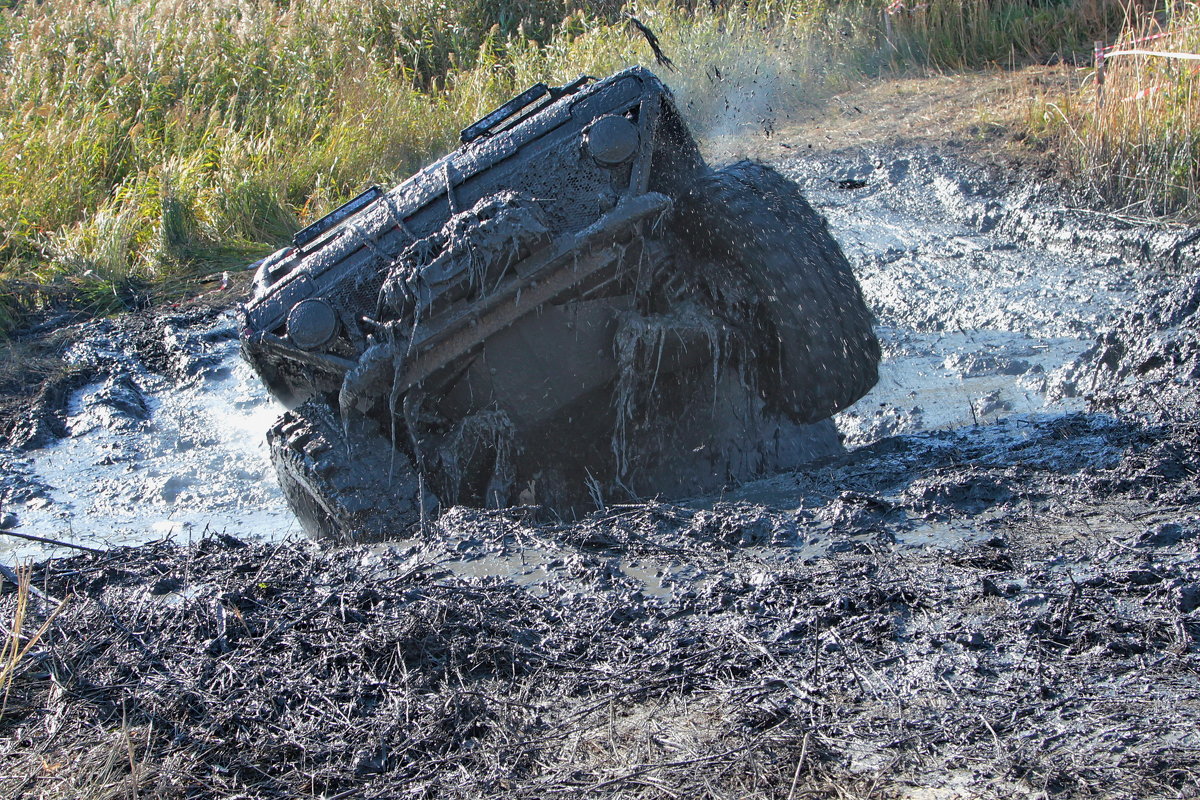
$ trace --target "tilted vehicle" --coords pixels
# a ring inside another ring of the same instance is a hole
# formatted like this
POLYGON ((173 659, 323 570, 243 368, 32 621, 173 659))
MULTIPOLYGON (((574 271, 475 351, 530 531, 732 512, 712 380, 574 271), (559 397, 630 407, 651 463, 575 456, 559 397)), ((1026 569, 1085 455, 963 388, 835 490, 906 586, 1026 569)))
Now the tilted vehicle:
POLYGON ((632 68, 600 81, 584 78, 561 88, 534 86, 462 132, 462 146, 389 191, 372 188, 296 234, 292 245, 259 262, 245 317, 243 352, 272 393, 291 407, 267 434, 282 488, 306 529, 318 536, 350 541, 398 534, 438 506, 536 504, 569 513, 616 500, 707 491, 799 463, 830 442, 830 416, 863 396, 876 381, 879 347, 859 288, 841 251, 797 187, 770 167, 744 161, 715 171, 706 165, 667 88, 648 70, 632 68))

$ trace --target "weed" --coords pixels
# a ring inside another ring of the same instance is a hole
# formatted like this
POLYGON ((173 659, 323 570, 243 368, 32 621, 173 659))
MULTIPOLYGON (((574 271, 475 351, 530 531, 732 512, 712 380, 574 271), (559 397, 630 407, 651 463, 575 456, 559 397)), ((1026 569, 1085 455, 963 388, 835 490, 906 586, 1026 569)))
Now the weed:
POLYGON ((1081 91, 1045 103, 1033 124, 1044 134, 1059 141, 1068 159, 1099 199, 1145 216, 1177 215, 1194 219, 1200 216, 1200 61, 1174 58, 1174 54, 1200 54, 1200 6, 1173 2, 1165 15, 1140 16, 1131 14, 1118 41, 1117 51, 1104 60, 1103 82, 1098 81, 1099 70, 1081 91))
POLYGON ((11 579, 15 577, 17 592, 12 621, 8 628, 3 646, 0 650, 0 689, 3 695, 0 701, 0 721, 5 718, 12 689, 23 662, 61 611, 66 605, 66 601, 60 602, 37 630, 30 635, 25 634, 30 594, 37 591, 31 586, 32 570, 27 566, 18 568, 12 575, 6 567, 6 578, 11 579))

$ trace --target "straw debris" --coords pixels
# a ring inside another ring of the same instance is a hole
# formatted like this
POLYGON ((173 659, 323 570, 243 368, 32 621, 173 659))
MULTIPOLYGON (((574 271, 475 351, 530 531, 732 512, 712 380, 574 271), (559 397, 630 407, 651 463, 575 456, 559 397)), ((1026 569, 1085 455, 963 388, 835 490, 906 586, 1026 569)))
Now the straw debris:
MULTIPOLYGON (((975 797, 1182 797, 1200 791, 1200 617, 1200 521, 1173 511, 1197 497, 1196 427, 1099 426, 1082 419, 1031 434, 1022 445, 1025 462, 981 456, 982 435, 940 433, 890 440, 882 450, 831 467, 804 489, 817 505, 791 514, 742 502, 698 508, 652 503, 616 507, 575 524, 542 521, 534 509, 452 510, 422 540, 325 551, 304 541, 256 546, 215 534, 188 548, 162 543, 44 562, 33 582, 54 597, 74 595, 16 672, 2 728, 5 797, 632 797, 888 797, 953 786, 975 797), (970 518, 993 532, 948 549, 898 545, 916 522, 970 518), (1117 454, 1104 468, 1083 465, 1103 443, 1117 454), (1081 452, 1088 442, 1094 451, 1048 472, 1050 457, 1081 452)), ((40 625, 53 606, 29 597, 28 626, 40 625)), ((0 598, 6 619, 17 600, 0 598)))

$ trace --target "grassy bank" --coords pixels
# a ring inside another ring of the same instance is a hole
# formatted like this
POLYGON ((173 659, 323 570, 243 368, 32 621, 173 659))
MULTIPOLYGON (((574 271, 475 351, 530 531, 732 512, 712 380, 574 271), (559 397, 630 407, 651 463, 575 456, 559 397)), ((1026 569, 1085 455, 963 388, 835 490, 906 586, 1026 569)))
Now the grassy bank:
MULTIPOLYGON (((562 82, 584 73, 601 75, 631 63, 654 63, 648 47, 623 19, 617 0, 579 5, 571 0, 474 0, 454 4, 422 0, 403 4, 381 0, 296 0, 286 3, 233 0, 52 0, 19 4, 0 13, 0 282, 0 330, 32 308, 59 301, 108 310, 242 264, 283 244, 292 231, 373 182, 388 185, 454 144, 458 129, 537 79, 562 82)), ((662 1, 629 6, 658 34, 680 71, 669 76, 688 114, 703 128, 760 123, 808 98, 841 88, 853 77, 932 64, 943 67, 1036 60, 1053 53, 1076 53, 1119 27, 1121 5, 1114 0, 1079 0, 1049 4, 1027 0, 939 0, 918 4, 877 0, 780 0, 690 5, 662 1)))
POLYGON ((1103 59, 1103 71, 1094 71, 1080 92, 1047 100, 1035 109, 1033 128, 1058 140, 1070 163, 1093 194, 1120 211, 1143 216, 1176 215, 1192 219, 1200 219, 1200 61, 1189 57, 1200 53, 1200 7, 1194 3, 1170 3, 1163 13, 1129 19, 1103 59))

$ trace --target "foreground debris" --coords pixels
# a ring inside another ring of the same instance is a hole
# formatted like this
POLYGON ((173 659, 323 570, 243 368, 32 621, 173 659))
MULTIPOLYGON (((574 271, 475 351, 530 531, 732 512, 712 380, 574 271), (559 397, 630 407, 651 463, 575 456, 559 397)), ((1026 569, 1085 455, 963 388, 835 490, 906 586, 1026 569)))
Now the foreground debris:
POLYGON ((1194 422, 1137 423, 1081 414, 993 437, 989 428, 888 439, 796 481, 812 504, 790 515, 744 501, 699 509, 652 503, 615 508, 570 526, 537 520, 534 510, 454 511, 424 536, 403 543, 324 550, 302 541, 258 546, 215 535, 190 548, 160 544, 44 563, 34 584, 68 605, 14 678, 3 723, 6 796, 66 796, 87 791, 142 792, 161 797, 412 797, 683 796, 695 797, 896 796, 923 786, 994 797, 1186 797, 1200 790, 1200 523, 1199 428, 1194 422), (964 529, 958 547, 920 546, 919 536, 932 525, 964 529))

